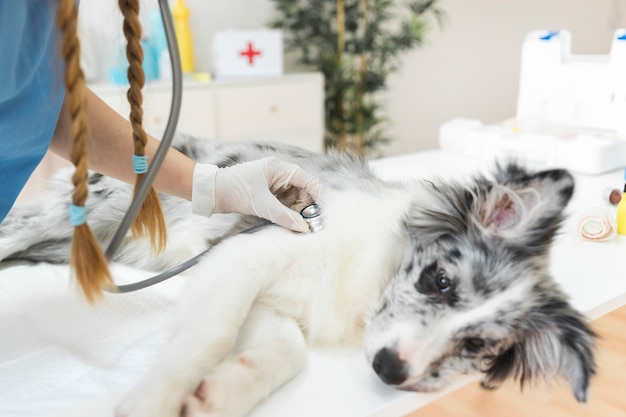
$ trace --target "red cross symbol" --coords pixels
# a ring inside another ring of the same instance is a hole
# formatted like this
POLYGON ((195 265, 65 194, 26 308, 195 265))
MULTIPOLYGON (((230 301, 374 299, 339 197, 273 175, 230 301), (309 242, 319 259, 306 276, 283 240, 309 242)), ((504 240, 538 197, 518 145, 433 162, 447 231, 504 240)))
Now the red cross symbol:
POLYGON ((254 63, 254 57, 260 55, 261 55, 261 51, 255 50, 253 47, 251 42, 248 42, 247 50, 239 52, 241 56, 244 56, 248 58, 249 65, 253 65, 254 63))

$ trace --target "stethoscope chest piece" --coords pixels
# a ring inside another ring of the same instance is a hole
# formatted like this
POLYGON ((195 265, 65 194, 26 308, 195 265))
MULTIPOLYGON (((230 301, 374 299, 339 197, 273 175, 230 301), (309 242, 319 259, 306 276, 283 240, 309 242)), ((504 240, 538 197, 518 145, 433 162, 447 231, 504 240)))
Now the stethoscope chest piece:
POLYGON ((321 218, 322 211, 319 205, 313 204, 302 209, 300 213, 305 221, 309 226, 311 232, 315 233, 323 229, 322 216, 321 218))

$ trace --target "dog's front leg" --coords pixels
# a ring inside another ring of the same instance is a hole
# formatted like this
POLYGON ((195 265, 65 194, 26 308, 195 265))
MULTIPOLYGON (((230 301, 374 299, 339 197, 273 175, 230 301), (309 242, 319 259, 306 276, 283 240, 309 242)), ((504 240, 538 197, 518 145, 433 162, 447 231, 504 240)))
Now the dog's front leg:
POLYGON ((186 417, 240 417, 246 415, 254 406, 295 375, 302 367, 306 359, 306 346, 303 334, 294 320, 277 314, 268 308, 254 307, 241 333, 239 342, 234 353, 204 377, 194 394, 188 397, 185 405, 186 417))
POLYGON ((238 259, 235 263, 230 257, 222 254, 202 261, 193 271, 188 278, 189 282, 185 296, 181 299, 182 315, 170 341, 152 369, 119 405, 115 414, 120 417, 174 417, 179 415, 184 400, 197 386, 203 376, 230 354, 237 339, 240 328, 244 322, 252 304, 263 285, 263 277, 253 273, 253 269, 238 259))

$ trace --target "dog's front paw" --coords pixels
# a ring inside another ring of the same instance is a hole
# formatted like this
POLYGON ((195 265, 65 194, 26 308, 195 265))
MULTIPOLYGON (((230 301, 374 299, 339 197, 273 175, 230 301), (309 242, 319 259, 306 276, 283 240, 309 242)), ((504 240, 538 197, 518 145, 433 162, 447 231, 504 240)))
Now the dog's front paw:
POLYGON ((203 379, 193 395, 188 396, 183 406, 183 417, 240 417, 246 415, 254 404, 249 403, 250 394, 241 389, 238 383, 234 380, 219 378, 214 374, 210 374, 203 379))
POLYGON ((182 404, 181 400, 174 395, 165 391, 161 390, 135 389, 128 394, 118 405, 115 410, 115 417, 177 417, 181 414, 182 404))
POLYGON ((183 406, 183 417, 206 417, 231 416, 227 409, 227 405, 230 401, 229 398, 225 398, 220 391, 223 391, 216 380, 211 376, 207 376, 202 381, 193 395, 188 396, 183 406))

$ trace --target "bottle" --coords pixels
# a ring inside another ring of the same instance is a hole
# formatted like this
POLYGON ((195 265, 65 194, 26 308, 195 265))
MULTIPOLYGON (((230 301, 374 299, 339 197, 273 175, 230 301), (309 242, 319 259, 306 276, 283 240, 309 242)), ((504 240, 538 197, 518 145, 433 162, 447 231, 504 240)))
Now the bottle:
POLYGON ((190 13, 183 0, 177 0, 173 11, 174 23, 181 63, 182 71, 185 73, 193 72, 195 68, 193 52, 193 46, 192 37, 188 22, 190 13))
POLYGON ((625 170, 625 180, 624 191, 622 194, 622 198, 617 206, 617 233, 622 235, 626 235, 626 168, 625 170))

